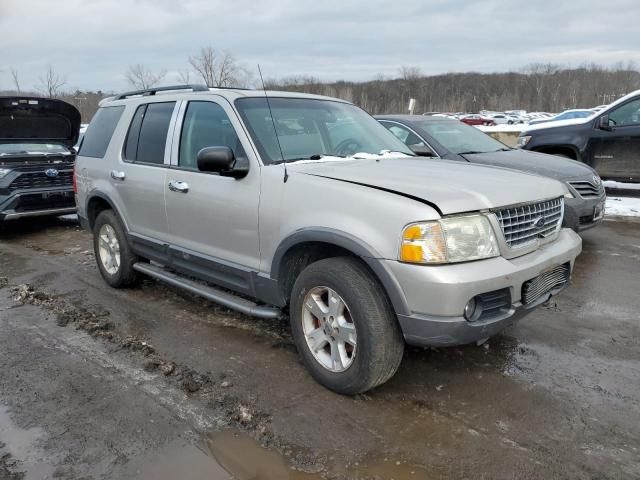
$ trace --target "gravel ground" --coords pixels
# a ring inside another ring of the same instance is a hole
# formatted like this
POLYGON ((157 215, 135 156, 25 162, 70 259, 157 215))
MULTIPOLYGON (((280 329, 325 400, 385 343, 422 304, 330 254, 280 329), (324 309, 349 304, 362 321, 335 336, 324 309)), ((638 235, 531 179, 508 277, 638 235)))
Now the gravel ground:
POLYGON ((401 370, 389 383, 365 395, 352 398, 335 395, 312 381, 299 361, 285 321, 268 322, 249 318, 152 281, 132 290, 109 289, 96 271, 89 235, 68 219, 10 223, 0 228, 0 479, 45 478, 206 478, 210 479, 417 478, 640 478, 640 424, 633 419, 640 418, 640 297, 637 292, 640 257, 640 224, 608 221, 583 235, 584 251, 578 260, 572 286, 547 305, 482 346, 441 349, 407 349, 401 370))

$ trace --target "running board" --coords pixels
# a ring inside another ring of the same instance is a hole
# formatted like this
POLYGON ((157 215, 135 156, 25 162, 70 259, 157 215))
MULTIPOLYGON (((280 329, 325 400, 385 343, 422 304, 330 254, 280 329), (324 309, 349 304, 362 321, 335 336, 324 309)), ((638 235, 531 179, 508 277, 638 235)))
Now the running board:
POLYGON ((139 263, 134 263, 133 268, 137 271, 152 277, 156 279, 189 292, 203 297, 216 303, 251 316, 269 319, 275 319, 281 316, 281 310, 275 307, 260 306, 251 301, 235 295, 210 286, 205 285, 168 271, 161 267, 147 263, 139 263))

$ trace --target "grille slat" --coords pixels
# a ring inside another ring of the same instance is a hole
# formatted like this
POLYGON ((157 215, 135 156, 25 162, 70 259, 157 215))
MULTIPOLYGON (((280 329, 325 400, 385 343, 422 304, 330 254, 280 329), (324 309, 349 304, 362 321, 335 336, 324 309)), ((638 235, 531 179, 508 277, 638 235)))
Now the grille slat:
POLYGON ((533 241, 539 237, 546 237, 556 232, 559 228, 562 221, 563 209, 563 198, 557 198, 557 199, 501 209, 495 212, 506 242, 509 247, 517 247, 522 246, 533 241), (544 222, 539 226, 535 226, 534 222, 541 217, 544 222))
POLYGON ((39 188, 47 188, 54 187, 71 186, 73 183, 73 174, 72 170, 61 170, 56 177, 48 177, 43 171, 35 172, 26 172, 22 173, 10 184, 8 188, 10 191, 21 190, 27 190, 39 188))
POLYGON ((599 198, 604 192, 604 186, 601 181, 597 183, 593 181, 587 180, 581 181, 574 181, 568 182, 577 192, 581 197, 586 199, 591 198, 599 198))
POLYGON ((556 267, 541 274, 539 276, 524 283, 522 287, 522 302, 525 306, 536 301, 541 297, 551 291, 566 284, 569 280, 570 276, 570 266, 568 263, 556 267))

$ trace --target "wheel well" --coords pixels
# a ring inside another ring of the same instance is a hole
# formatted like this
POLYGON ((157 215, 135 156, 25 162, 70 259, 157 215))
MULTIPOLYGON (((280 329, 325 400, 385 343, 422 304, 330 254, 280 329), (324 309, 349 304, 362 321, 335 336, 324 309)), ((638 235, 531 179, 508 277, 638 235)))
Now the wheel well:
POLYGON ((555 146, 551 147, 543 147, 535 150, 538 152, 553 155, 562 155, 578 161, 578 156, 576 152, 573 148, 565 146, 555 146))
POLYGON ((288 304, 290 299, 292 289, 296 279, 302 271, 310 264, 323 259, 340 256, 348 256, 359 258, 359 256, 344 248, 333 244, 322 242, 302 242, 290 247, 283 256, 278 269, 278 287, 281 298, 288 304))
POLYGON ((104 199, 100 197, 94 197, 89 200, 87 207, 87 220, 92 231, 97 217, 102 211, 106 210, 113 209, 111 205, 104 199))

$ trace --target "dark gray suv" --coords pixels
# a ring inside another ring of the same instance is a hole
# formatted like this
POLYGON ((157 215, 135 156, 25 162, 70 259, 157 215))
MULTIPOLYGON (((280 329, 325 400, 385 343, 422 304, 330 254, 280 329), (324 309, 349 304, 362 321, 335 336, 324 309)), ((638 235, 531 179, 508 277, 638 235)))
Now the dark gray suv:
POLYGON ((25 217, 61 215, 76 212, 72 180, 75 154, 72 147, 78 139, 81 117, 77 109, 68 103, 56 99, 24 97, 0 97, 0 221, 25 217))

